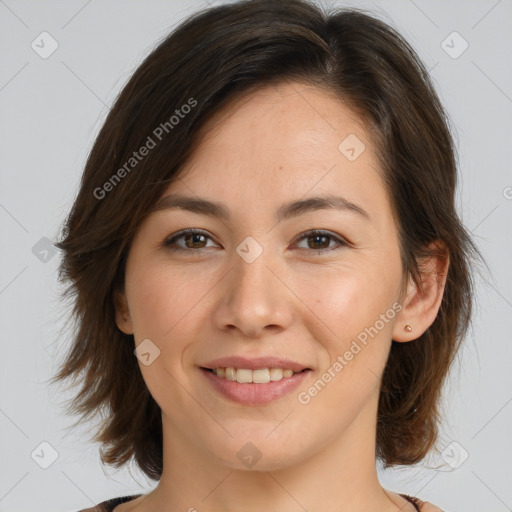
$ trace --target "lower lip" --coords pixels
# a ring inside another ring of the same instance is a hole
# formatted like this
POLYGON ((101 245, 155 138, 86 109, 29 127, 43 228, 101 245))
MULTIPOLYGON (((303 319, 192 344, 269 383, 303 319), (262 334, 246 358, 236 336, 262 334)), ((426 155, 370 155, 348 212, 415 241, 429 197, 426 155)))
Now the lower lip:
POLYGON ((281 379, 280 381, 272 381, 264 384, 250 383, 240 383, 219 377, 207 370, 201 369, 201 371, 216 390, 227 398, 239 403, 246 405, 259 405, 268 403, 279 399, 292 392, 298 387, 312 370, 308 370, 296 373, 291 377, 281 379))

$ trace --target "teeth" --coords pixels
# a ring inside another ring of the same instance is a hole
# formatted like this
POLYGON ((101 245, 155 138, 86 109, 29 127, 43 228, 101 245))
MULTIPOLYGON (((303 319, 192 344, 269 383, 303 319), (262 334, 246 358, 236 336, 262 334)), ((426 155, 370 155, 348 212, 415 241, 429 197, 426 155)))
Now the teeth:
POLYGON ((290 378, 294 373, 298 373, 290 369, 270 368, 272 369, 266 368, 254 370, 248 369, 236 369, 232 367, 225 368, 217 368, 213 370, 213 373, 219 377, 232 381, 236 381, 240 383, 256 383, 260 384, 267 383, 271 381, 278 381, 284 378, 290 378))

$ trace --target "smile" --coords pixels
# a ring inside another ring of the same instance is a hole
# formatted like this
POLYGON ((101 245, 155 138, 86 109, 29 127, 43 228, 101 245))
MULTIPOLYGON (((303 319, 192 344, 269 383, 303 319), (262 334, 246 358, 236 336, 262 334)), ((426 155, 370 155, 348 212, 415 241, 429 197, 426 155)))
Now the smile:
POLYGON ((288 378, 292 377, 294 373, 300 373, 290 369, 272 368, 265 368, 252 370, 250 369, 238 369, 231 367, 225 368, 217 368, 212 370, 213 373, 219 377, 232 381, 236 381, 240 383, 251 383, 264 384, 270 382, 280 381, 284 378, 288 378))
POLYGON ((279 399, 289 394, 297 388, 312 370, 308 369, 297 371, 289 369, 273 368, 249 369, 229 367, 224 368, 220 367, 215 369, 201 368, 202 372, 216 391, 223 396, 233 401, 247 405, 262 405, 279 399))

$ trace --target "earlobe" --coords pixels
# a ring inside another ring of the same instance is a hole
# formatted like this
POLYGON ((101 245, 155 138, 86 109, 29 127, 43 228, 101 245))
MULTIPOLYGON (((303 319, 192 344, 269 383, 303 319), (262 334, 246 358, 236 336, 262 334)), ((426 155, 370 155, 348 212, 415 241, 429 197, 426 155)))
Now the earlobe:
POLYGON ((114 292, 115 314, 115 319, 117 327, 125 334, 133 334, 133 327, 125 295, 122 293, 117 291, 114 292))
POLYGON ((445 245, 439 241, 429 245, 428 249, 432 254, 419 262, 420 280, 418 286, 411 277, 408 284, 407 293, 403 303, 402 309, 397 317, 393 330, 393 340, 399 342, 408 342, 416 339, 424 333, 434 322, 440 308, 444 292, 449 265, 449 252, 445 245))

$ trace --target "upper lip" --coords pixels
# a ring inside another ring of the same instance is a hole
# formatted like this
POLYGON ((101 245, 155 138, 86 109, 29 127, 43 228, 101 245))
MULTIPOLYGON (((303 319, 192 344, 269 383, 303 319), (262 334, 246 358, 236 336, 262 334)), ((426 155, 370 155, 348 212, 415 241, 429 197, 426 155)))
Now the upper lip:
POLYGON ((271 356, 267 357, 260 357, 250 358, 242 356, 231 356, 216 359, 199 365, 200 367, 208 369, 223 368, 231 367, 241 369, 251 369, 253 370, 265 368, 271 368, 290 369, 296 372, 299 372, 305 369, 310 369, 306 365, 284 358, 271 356))

